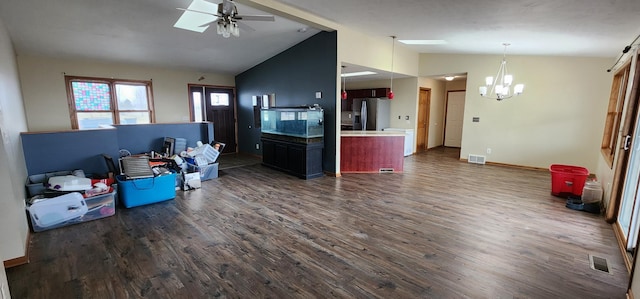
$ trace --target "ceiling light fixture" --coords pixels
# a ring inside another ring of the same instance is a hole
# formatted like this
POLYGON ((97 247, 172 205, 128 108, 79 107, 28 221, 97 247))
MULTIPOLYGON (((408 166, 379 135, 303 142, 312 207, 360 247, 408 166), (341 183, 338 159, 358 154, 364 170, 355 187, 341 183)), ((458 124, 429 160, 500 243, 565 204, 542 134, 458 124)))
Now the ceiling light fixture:
POLYGON ((444 77, 446 81, 451 81, 455 79, 455 76, 446 76, 444 77))
POLYGON ((394 62, 395 42, 396 36, 391 36, 392 38, 392 46, 391 65, 391 73, 390 88, 388 93, 387 96, 390 100, 394 98, 393 87, 393 76, 394 62))
MULTIPOLYGON (((347 99, 346 84, 346 76, 342 76, 343 78, 343 89, 341 95, 341 99, 345 100, 347 99)), ((346 66, 342 66, 343 70, 345 67, 346 66)))
POLYGON ((345 73, 341 74, 341 77, 353 77, 358 76, 373 75, 377 74, 377 73, 370 71, 359 71, 361 72, 357 72, 345 73))
POLYGON ((506 48, 511 44, 507 43, 503 43, 504 49, 503 58, 495 78, 490 76, 486 77, 485 80, 486 86, 479 86, 479 92, 481 96, 498 100, 499 101, 510 98, 516 95, 523 94, 524 84, 516 84, 511 94, 510 87, 513 82, 513 76, 508 73, 506 64, 506 48))
POLYGON ((239 28, 237 22, 234 21, 229 18, 223 18, 221 17, 216 24, 217 29, 217 33, 221 35, 225 38, 229 38, 232 35, 236 37, 240 36, 239 35, 239 28))

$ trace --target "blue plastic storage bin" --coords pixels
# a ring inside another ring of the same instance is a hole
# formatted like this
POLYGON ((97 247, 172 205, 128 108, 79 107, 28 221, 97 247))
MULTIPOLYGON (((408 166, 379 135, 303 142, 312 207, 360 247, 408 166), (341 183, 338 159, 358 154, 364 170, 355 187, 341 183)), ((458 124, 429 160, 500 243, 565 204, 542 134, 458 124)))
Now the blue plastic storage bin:
POLYGON ((176 173, 171 173, 149 178, 128 180, 123 176, 116 176, 120 201, 126 208, 128 208, 155 203, 168 200, 174 199, 176 195, 175 185, 176 183, 176 173))

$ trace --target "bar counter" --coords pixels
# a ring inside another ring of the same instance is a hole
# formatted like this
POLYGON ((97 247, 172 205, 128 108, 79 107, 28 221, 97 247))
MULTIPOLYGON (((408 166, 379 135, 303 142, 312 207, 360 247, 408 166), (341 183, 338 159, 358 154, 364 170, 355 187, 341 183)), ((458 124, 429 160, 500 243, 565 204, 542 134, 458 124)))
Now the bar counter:
POLYGON ((401 132, 369 131, 341 131, 341 159, 340 168, 342 173, 370 173, 393 172, 403 172, 404 152, 404 142, 405 134, 401 132))

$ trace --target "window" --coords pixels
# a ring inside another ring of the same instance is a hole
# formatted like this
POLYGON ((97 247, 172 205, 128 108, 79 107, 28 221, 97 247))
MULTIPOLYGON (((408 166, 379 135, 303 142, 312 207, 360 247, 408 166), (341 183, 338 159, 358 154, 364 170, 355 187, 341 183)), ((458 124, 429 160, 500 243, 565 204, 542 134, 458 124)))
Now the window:
POLYGON ((103 125, 122 124, 142 124, 155 122, 151 85, 151 81, 122 80, 118 79, 96 78, 65 76, 72 125, 72 129, 95 129, 103 125))
POLYGON ((630 69, 630 65, 629 63, 614 75, 607 113, 606 120, 601 149, 602 154, 610 167, 613 167, 613 163, 615 156, 620 126, 626 93, 627 85, 630 69))
POLYGON ((227 93, 219 93, 211 92, 210 95, 211 102, 211 106, 229 106, 229 94, 227 93))

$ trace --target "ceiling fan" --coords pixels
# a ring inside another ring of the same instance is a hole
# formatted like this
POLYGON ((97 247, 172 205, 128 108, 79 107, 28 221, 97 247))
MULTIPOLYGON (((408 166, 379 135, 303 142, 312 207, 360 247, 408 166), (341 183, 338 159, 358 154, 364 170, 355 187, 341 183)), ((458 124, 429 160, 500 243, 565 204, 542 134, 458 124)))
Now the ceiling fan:
POLYGON ((275 21, 274 15, 239 15, 235 4, 230 0, 223 0, 218 4, 213 3, 203 0, 194 0, 187 8, 176 8, 184 12, 174 25, 174 27, 198 32, 204 32, 211 24, 216 23, 217 33, 226 38, 232 36, 239 36, 239 28, 251 32, 256 30, 240 21, 275 21))

